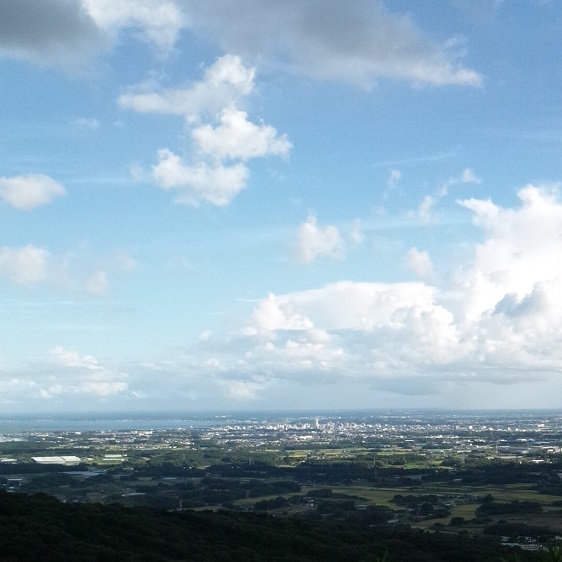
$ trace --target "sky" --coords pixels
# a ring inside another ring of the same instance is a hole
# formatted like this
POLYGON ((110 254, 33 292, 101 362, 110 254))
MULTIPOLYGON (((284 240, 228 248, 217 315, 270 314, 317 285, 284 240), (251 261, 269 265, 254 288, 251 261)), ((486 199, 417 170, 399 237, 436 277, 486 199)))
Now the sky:
POLYGON ((0 0, 0 412, 265 410, 270 409, 433 408, 562 408, 562 7, 549 0, 237 0, 0 0))

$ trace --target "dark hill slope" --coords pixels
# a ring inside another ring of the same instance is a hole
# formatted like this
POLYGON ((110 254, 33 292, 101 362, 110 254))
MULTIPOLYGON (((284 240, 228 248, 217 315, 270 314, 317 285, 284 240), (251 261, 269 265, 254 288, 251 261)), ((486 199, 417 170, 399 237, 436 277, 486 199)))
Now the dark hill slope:
POLYGON ((275 561, 284 562, 310 561, 335 562, 373 561, 387 551, 391 553, 393 562, 499 562, 502 550, 495 544, 466 537, 424 533, 404 527, 381 527, 326 521, 307 521, 294 518, 282 519, 265 516, 235 513, 187 512, 175 513, 114 505, 89 504, 67 505, 45 495, 30 496, 0 492, 0 562, 13 562, 114 562, 214 561, 229 562, 275 561))

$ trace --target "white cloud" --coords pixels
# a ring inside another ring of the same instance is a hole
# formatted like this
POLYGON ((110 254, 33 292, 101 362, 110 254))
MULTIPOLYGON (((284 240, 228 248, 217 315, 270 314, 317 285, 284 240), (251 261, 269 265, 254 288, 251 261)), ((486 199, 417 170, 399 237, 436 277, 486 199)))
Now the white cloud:
POLYGON ((457 356, 466 352, 452 314, 437 302, 437 293, 435 289, 422 283, 405 283, 395 284, 339 282, 314 290, 270 296, 256 305, 249 325, 244 331, 245 339, 237 342, 233 352, 245 358, 223 372, 221 376, 243 380, 249 373, 261 373, 265 379, 261 381, 265 388, 276 380, 297 381, 303 384, 328 384, 340 381, 379 381, 393 377, 397 379, 415 374, 426 376, 431 369, 442 369, 456 360, 457 356))
POLYGON ((87 12, 99 28, 116 35, 121 29, 130 28, 138 30, 142 38, 154 44, 163 51, 169 51, 174 45, 182 29, 186 23, 186 19, 177 2, 170 0, 136 0, 132 2, 128 0, 82 0, 81 2, 87 12))
POLYGON ((474 173, 471 168, 465 168, 461 174, 449 178, 440 185, 436 192, 436 197, 441 198, 447 196, 451 187, 457 186, 463 184, 480 184, 481 181, 474 173))
MULTIPOLYGON (((360 388, 363 394, 382 392, 429 398, 440 392, 446 401, 476 397, 485 392, 488 408, 504 395, 493 387, 519 384, 525 393, 537 381, 549 389, 560 388, 562 367, 562 265, 556 256, 562 255, 562 206, 555 186, 527 186, 519 192, 520 204, 517 208, 503 208, 489 201, 470 200, 459 202, 472 214, 476 228, 482 231, 483 241, 475 247, 470 265, 457 269, 437 287, 426 282, 386 283, 344 281, 309 290, 270 295, 258 302, 241 330, 237 334, 202 333, 195 350, 176 360, 167 359, 160 368, 163 372, 180 374, 191 382, 185 386, 197 387, 203 394, 217 396, 216 386, 230 398, 251 402, 299 384, 303 394, 320 392, 327 388, 360 388)), ((429 274, 431 263, 428 253, 411 248, 408 262, 422 274, 429 274)))
POLYGON ((360 221, 356 220, 353 223, 350 231, 347 238, 350 243, 351 244, 356 246, 361 244, 364 240, 364 234, 363 234, 360 221))
POLYGON ((239 56, 229 54, 225 54, 216 61, 205 73, 205 82, 213 87, 218 88, 224 85, 229 85, 233 87, 235 91, 242 95, 246 96, 251 93, 254 88, 255 68, 244 67, 239 56))
POLYGON ((462 338, 462 334, 453 314, 438 302, 438 294, 434 288, 420 283, 389 284, 340 282, 320 289, 270 297, 255 308, 250 329, 245 329, 251 349, 246 355, 248 362, 247 371, 268 372, 272 378, 300 379, 304 376, 321 376, 323 380, 334 382, 341 379, 376 380, 386 377, 402 377, 414 374, 426 376, 434 369, 452 368, 456 370, 460 361, 469 353, 470 347, 462 338), (324 334, 322 340, 316 337, 317 333, 324 334))
POLYGON ((390 169, 392 170, 389 170, 387 183, 388 189, 394 189, 400 180, 402 176, 401 172, 399 170, 395 169, 390 169))
POLYGON ((35 391, 36 383, 28 378, 23 378, 11 376, 0 377, 0 403, 3 404, 17 403, 28 399, 30 395, 35 391))
POLYGON ((103 370, 96 358, 90 355, 80 356, 77 352, 63 348, 62 346, 56 346, 51 350, 50 354, 52 358, 58 365, 66 367, 84 369, 88 371, 103 371, 103 370))
POLYGON ((157 184, 164 190, 174 189, 176 193, 175 202, 196 206, 201 202, 208 202, 218 206, 227 205, 239 192, 245 188, 249 173, 245 165, 240 163, 225 167, 222 163, 214 164, 203 162, 193 165, 185 164, 181 157, 164 148, 158 152, 159 162, 153 168, 153 176, 157 184))
POLYGON ((495 306, 507 295, 514 295, 519 300, 532 293, 537 283, 546 282, 557 283, 562 277, 562 264, 556 256, 562 255, 562 206, 558 201, 557 187, 547 186, 539 187, 528 185, 517 193, 522 205, 519 210, 503 209, 489 201, 472 199, 460 201, 461 205, 473 212, 474 223, 485 230, 487 240, 476 247, 473 265, 459 273, 465 293, 465 312, 472 317, 493 311, 495 306))
POLYGON ((83 117, 73 120, 72 124, 80 128, 85 129, 92 130, 96 130, 100 127, 100 123, 98 119, 91 117, 83 117))
POLYGON ((418 214, 421 220, 426 223, 431 220, 431 212, 435 204, 435 197, 431 195, 425 195, 418 209, 418 214))
POLYGON ((408 309, 414 307, 431 308, 435 300, 435 289, 422 283, 398 283, 394 284, 372 283, 338 282, 319 289, 297 292, 284 295, 270 295, 255 307, 252 317, 253 321, 251 325, 255 328, 257 333, 270 332, 278 330, 300 330, 314 328, 325 330, 363 330, 368 331, 391 322, 396 316, 397 309, 408 309))
POLYGON ((262 124, 256 125, 248 120, 246 112, 227 107, 221 113, 219 126, 214 128, 209 124, 203 125, 193 130, 192 135, 199 150, 206 155, 219 159, 239 159, 243 160, 270 155, 277 155, 282 156, 287 155, 292 145, 285 136, 278 136, 275 128, 262 124))
MULTIPOLYGON (((467 200, 460 203, 473 214, 475 225, 484 233, 484 241, 476 246, 471 264, 456 270, 437 287, 423 282, 410 283, 338 282, 316 289, 268 296, 257 303, 239 338, 224 342, 220 377, 243 381, 252 373, 262 373, 264 390, 276 380, 307 382, 372 381, 373 387, 392 392, 431 394, 449 384, 451 389, 473 384, 521 384, 535 380, 559 380, 562 369, 562 261, 556 256, 562 256, 562 206, 555 186, 528 186, 519 191, 520 208, 504 209, 488 201, 467 200)), ((432 263, 426 252, 411 248, 406 261, 421 275, 431 275, 432 263)), ((213 350, 216 355, 219 338, 215 333, 213 350)))
POLYGON ((258 394, 261 389, 263 391, 264 385, 257 382, 244 380, 223 380, 218 383, 225 388, 229 397, 241 401, 254 400, 258 398, 258 394))
POLYGON ((128 385, 126 382, 114 381, 105 381, 99 382, 86 382, 80 385, 80 389, 83 393, 97 397, 106 397, 122 393, 128 389, 128 385))
MULTIPOLYGON (((48 284, 65 291, 81 292, 96 296, 105 296, 109 290, 108 275, 106 269, 91 269, 86 256, 76 253, 69 253, 65 255, 54 255, 45 248, 38 247, 30 244, 22 247, 0 247, 0 277, 19 285, 30 287, 41 284, 48 284)), ((119 252, 106 260, 112 270, 121 272, 128 271, 134 268, 136 264, 135 260, 123 252, 119 252)))
POLYGON ((462 183, 469 184, 479 184, 482 182, 481 181, 474 173, 470 168, 466 168, 463 172, 461 178, 462 183))
POLYGON ((426 278, 431 276, 433 272, 433 265, 430 257, 427 251, 421 251, 414 247, 408 251, 406 258, 406 264, 411 269, 421 278, 426 278))
MULTIPOLYGON (((124 31, 153 45, 162 53, 167 54, 173 50, 181 33, 187 30, 195 36, 214 40, 228 52, 236 52, 263 63, 270 62, 278 67, 283 64, 294 71, 318 78, 342 80, 366 86, 379 78, 404 79, 416 84, 479 86, 483 80, 480 74, 462 64, 463 52, 455 38, 438 45, 420 30, 410 16, 391 12, 381 0, 355 0, 352 4, 343 6, 338 0, 314 1, 245 0, 234 5, 227 0, 211 0, 204 2, 188 0, 67 0, 22 0, 0 3, 0 55, 52 63, 78 62, 116 44, 124 31)), ((156 94, 139 95, 134 103, 154 109, 166 98, 168 108, 186 92, 167 91, 160 100, 156 94)))
POLYGON ((98 270, 89 276, 85 283, 84 287, 86 292, 92 295, 97 296, 102 296, 108 294, 109 286, 106 272, 102 270, 98 270))
POLYGON ((282 301, 272 294, 270 294, 267 299, 261 301, 259 305, 254 310, 252 318, 252 325, 246 328, 247 334, 254 334, 272 332, 278 330, 299 330, 312 328, 313 324, 310 319, 297 312, 291 303, 282 301))
POLYGON ((459 200, 458 203, 462 206, 474 212, 474 222, 480 226, 484 226, 489 224, 493 224, 499 213, 500 209, 490 200, 483 200, 471 198, 472 199, 459 200))
POLYGON ((65 194, 65 190, 63 186, 48 176, 37 174, 24 175, 9 177, 0 177, 0 200, 12 206, 21 210, 29 210, 36 207, 50 203, 55 198, 65 194))
POLYGON ((62 373, 58 371, 48 379, 47 384, 42 384, 38 393, 39 397, 50 399, 58 395, 71 394, 84 395, 96 398, 105 398, 128 391, 128 384, 125 380, 126 374, 119 372, 115 372, 105 367, 94 357, 90 355, 81 355, 75 351, 66 349, 61 346, 55 346, 50 353, 50 358, 53 363, 66 370, 62 373))
POLYGON ((45 281, 48 276, 51 259, 51 255, 47 250, 32 245, 28 245, 20 248, 4 247, 0 247, 0 275, 7 278, 14 283, 26 286, 30 286, 45 281))
POLYGON ((191 122, 206 114, 213 118, 225 108, 232 107, 242 102, 244 98, 250 94, 254 88, 255 69, 246 67, 238 56, 227 54, 218 59, 205 72, 203 79, 188 87, 183 88, 156 90, 153 84, 137 86, 127 93, 120 96, 118 102, 119 106, 143 113, 157 113, 179 115, 191 122))
POLYGON ((438 46, 418 28, 409 16, 394 14, 387 9, 382 1, 358 0, 346 5, 337 0, 329 0, 322 2, 289 0, 282 2, 271 0, 245 0, 234 5, 227 0, 191 1, 186 2, 192 28, 213 38, 228 51, 240 53, 249 58, 264 60, 284 61, 294 70, 317 78, 343 80, 367 86, 380 77, 407 80, 416 84, 480 86, 482 79, 478 73, 462 65, 459 59, 460 53, 453 52, 454 42, 438 46))
POLYGON ((254 88, 254 69, 245 67, 238 56, 224 55, 205 71, 204 79, 185 89, 166 90, 161 92, 131 93, 119 97, 119 105, 141 112, 171 113, 183 116, 187 125, 192 127, 192 154, 188 160, 166 148, 158 151, 158 163, 152 167, 152 176, 160 188, 176 190, 176 202, 191 205, 207 202, 219 206, 227 205, 246 186, 250 171, 244 162, 250 159, 273 155, 285 156, 292 147, 285 135, 279 135, 274 127, 262 123, 258 125, 249 121, 247 112, 241 110, 236 107, 254 88))
POLYGON ((481 181, 470 168, 466 168, 460 175, 449 177, 446 181, 442 182, 433 194, 425 195, 418 209, 418 215, 422 222, 429 223, 432 218, 432 212, 435 206, 444 198, 448 196, 450 188, 456 186, 463 184, 480 184, 481 181))
POLYGON ((310 263, 320 257, 326 257, 332 259, 343 259, 345 251, 344 243, 337 228, 331 225, 323 227, 318 226, 316 216, 310 215, 305 223, 302 224, 298 231, 297 240, 295 251, 296 256, 296 260, 302 263, 310 263))
MULTIPOLYGON (((167 362, 164 372, 186 378, 186 393, 198 387, 199 376, 206 378, 202 387, 207 396, 218 390, 241 400, 256 400, 284 383, 370 385, 379 391, 423 395, 439 392, 445 387, 454 390, 506 384, 528 384, 530 380, 561 381, 562 363, 562 260, 562 207, 557 186, 527 186, 519 191, 519 205, 507 209, 491 201, 468 199, 458 202, 472 216, 475 228, 481 232, 482 241, 476 245, 469 264, 452 269, 450 277, 439 277, 439 287, 426 282, 386 283, 344 281, 302 291, 271 295, 255 303, 253 311, 235 334, 203 333, 191 354, 167 362)), ((119 371, 108 368, 92 356, 78 354, 63 348, 54 348, 51 360, 58 368, 48 380, 34 379, 31 393, 55 400, 70 396, 90 396, 105 400, 129 392, 130 380, 119 371)), ((406 261, 420 275, 431 275, 431 261, 428 253, 412 247, 406 261)), ((16 395, 25 387, 15 382, 3 385, 16 395)), ((30 279, 44 278, 43 273, 30 279)))

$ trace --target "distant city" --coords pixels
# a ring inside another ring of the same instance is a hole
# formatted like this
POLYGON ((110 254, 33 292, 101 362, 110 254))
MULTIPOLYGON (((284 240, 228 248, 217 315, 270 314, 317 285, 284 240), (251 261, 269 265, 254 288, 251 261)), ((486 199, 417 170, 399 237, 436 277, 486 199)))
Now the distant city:
POLYGON ((314 445, 318 446, 339 445, 349 442, 384 449, 398 446, 414 451, 423 450, 435 458, 453 453, 462 457, 471 452, 484 452, 496 458, 511 459, 522 457, 538 462, 545 462, 549 455, 561 453, 562 443, 562 411, 428 411, 382 411, 376 412, 358 411, 326 412, 253 412, 177 414, 62 414, 37 416, 19 415, 0 417, 0 441, 57 438, 66 442, 68 446, 79 446, 109 444, 137 448, 189 445, 191 432, 196 429, 201 440, 212 440, 221 446, 255 447, 274 446, 278 448, 314 445))

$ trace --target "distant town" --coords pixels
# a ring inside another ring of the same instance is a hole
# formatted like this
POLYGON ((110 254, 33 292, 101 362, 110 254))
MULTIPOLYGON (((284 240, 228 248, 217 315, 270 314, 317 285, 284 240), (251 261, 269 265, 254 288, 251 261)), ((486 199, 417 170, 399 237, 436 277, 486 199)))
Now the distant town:
MULTIPOLYGON (((193 447, 193 433, 201 443, 207 441, 230 450, 234 448, 253 448, 258 452, 263 448, 312 447, 309 456, 315 456, 313 451, 318 448, 339 446, 348 443, 364 445, 369 450, 378 448, 382 451, 396 448, 426 455, 429 464, 454 455, 463 463, 473 457, 517 460, 538 463, 548 462, 562 451, 562 412, 526 412, 476 413, 428 412, 402 413, 348 413, 329 416, 264 414, 248 416, 218 416, 214 419, 204 418, 202 427, 192 425, 198 420, 190 420, 191 427, 137 429, 133 426, 119 429, 81 430, 20 430, 0 432, 0 444, 14 442, 27 444, 17 456, 0 458, 0 463, 14 463, 31 460, 42 464, 113 463, 124 460, 129 452, 193 447), (52 450, 63 448, 76 450, 77 455, 53 455, 29 457, 23 450, 32 446, 52 450), (119 450, 118 454, 107 453, 102 457, 84 455, 83 451, 93 450, 119 450)), ((117 426, 127 423, 118 418, 117 426)), ((156 426, 162 425, 162 420, 157 418, 156 426)), ((143 419, 144 426, 150 423, 143 419)))

